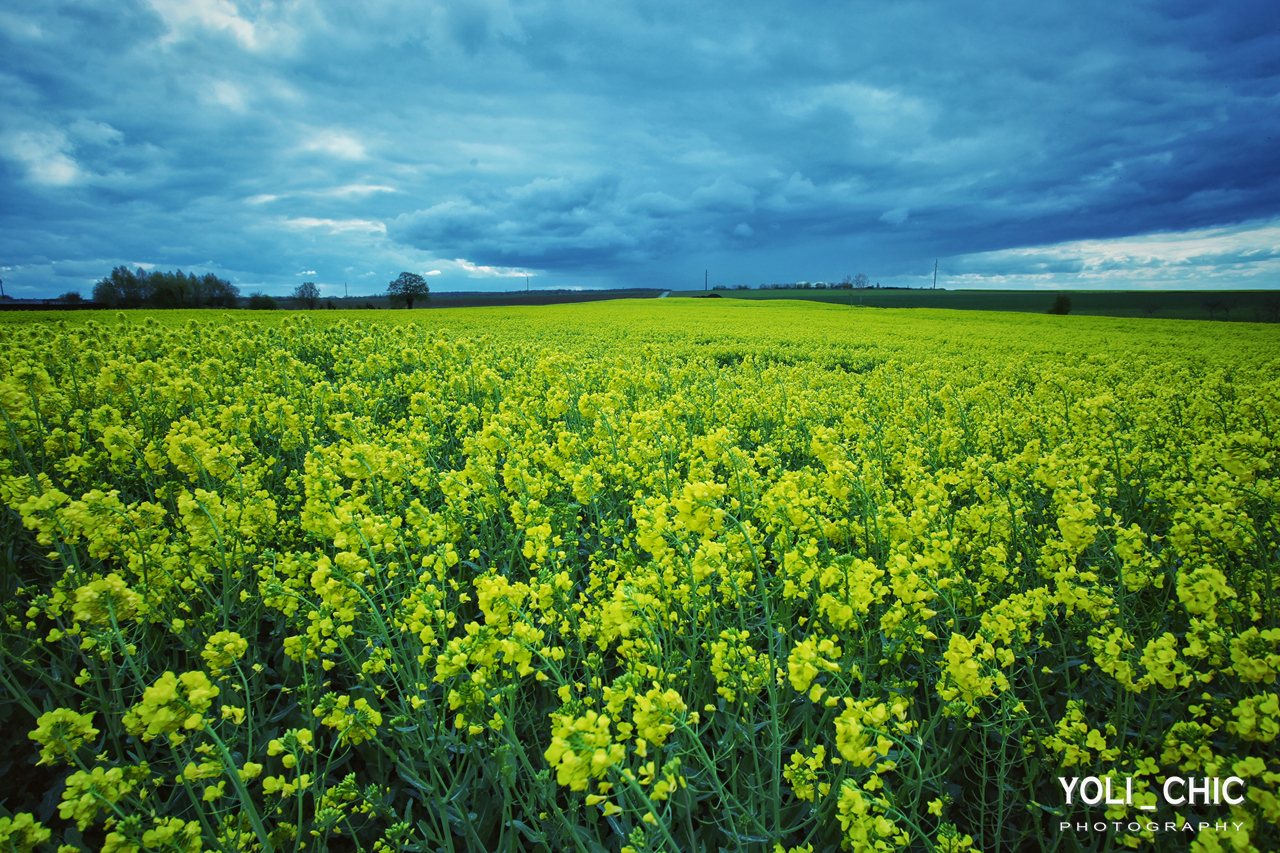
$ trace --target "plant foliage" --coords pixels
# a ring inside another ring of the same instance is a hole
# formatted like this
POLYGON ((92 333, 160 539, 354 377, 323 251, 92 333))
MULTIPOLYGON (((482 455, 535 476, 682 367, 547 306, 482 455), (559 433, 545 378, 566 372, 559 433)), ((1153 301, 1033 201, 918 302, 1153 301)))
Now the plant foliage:
POLYGON ((434 313, 233 315, 215 322, 171 313, 103 321, 13 319, 0 327, 0 475, 5 549, 0 556, 0 849, 626 851, 1280 850, 1280 616, 1275 562, 1280 551, 1280 395, 1275 327, 1033 317, 862 312, 811 304, 667 300, 548 308, 450 311, 446 333, 434 313), (1174 809, 1159 798, 1166 776, 1243 777, 1243 803, 1174 809), (1059 776, 1133 779, 1132 805, 1066 806, 1059 776))

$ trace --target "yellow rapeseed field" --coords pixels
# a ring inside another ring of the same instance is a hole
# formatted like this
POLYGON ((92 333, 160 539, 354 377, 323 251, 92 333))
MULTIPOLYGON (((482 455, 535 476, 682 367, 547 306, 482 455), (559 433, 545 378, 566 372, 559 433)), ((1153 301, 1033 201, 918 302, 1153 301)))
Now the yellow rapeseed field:
POLYGON ((0 850, 678 851, 1280 850, 1280 501, 1280 328, 1262 325, 866 309, 808 303, 666 299, 547 307, 395 312, 168 312, 0 317, 0 483, 6 550, 0 557, 0 850))

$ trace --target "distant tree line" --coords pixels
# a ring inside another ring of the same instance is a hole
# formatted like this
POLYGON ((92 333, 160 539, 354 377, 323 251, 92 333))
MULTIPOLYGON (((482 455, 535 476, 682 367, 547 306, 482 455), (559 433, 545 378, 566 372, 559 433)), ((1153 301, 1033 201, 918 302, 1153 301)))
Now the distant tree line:
POLYGON ((247 308, 251 310, 275 310, 279 307, 275 298, 261 292, 254 292, 248 297, 247 308))
MULTIPOLYGON (((841 290, 864 289, 871 287, 868 276, 864 273, 859 273, 855 275, 846 275, 842 281, 836 282, 817 281, 817 282, 802 281, 787 283, 760 284, 758 290, 788 290, 793 289, 808 290, 812 289, 823 290, 841 290)), ((733 289, 750 289, 750 286, 740 286, 733 289)), ((880 288, 878 282, 875 287, 880 288)))
POLYGON ((140 268, 134 271, 119 265, 109 275, 95 284, 93 290, 93 302, 108 308, 194 308, 215 307, 234 308, 238 306, 239 291, 237 287, 211 273, 200 276, 184 273, 180 270, 174 272, 146 271, 140 268))

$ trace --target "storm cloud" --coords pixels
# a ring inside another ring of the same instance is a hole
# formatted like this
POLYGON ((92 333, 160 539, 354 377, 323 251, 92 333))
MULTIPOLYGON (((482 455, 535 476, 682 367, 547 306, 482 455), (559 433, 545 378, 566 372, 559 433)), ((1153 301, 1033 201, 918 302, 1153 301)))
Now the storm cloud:
POLYGON ((1280 214, 1280 8, 1273 2, 1074 3, 1068 6, 995 0, 959 5, 934 0, 873 4, 814 3, 788 9, 770 3, 394 2, 376 4, 213 0, 15 0, 0 13, 0 274, 11 296, 40 296, 87 288, 118 263, 216 272, 248 290, 287 291, 308 275, 327 293, 377 293, 402 270, 433 272, 433 289, 504 288, 525 274, 538 286, 700 286, 705 269, 718 284, 836 279, 861 271, 884 284, 923 283, 939 258, 940 284, 980 287, 1277 287, 1280 214))

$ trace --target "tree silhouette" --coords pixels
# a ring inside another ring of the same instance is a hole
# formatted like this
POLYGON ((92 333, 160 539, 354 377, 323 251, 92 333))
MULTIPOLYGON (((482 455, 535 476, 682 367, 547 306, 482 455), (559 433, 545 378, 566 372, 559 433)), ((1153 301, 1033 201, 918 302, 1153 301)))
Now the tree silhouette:
POLYGON ((424 278, 416 273, 402 272, 397 278, 389 284, 388 295, 392 304, 404 304, 406 308, 412 309, 414 301, 418 299, 429 301, 429 288, 424 278))
POLYGON ((200 276, 184 273, 180 270, 174 272, 146 271, 139 267, 135 272, 120 266, 113 269, 110 275, 95 284, 93 290, 93 301, 105 307, 116 308, 150 307, 166 308, 237 307, 239 292, 235 286, 211 273, 200 276))
POLYGON ((304 304, 309 309, 314 309, 320 297, 320 293, 318 287, 312 282, 304 282, 295 289, 293 295, 295 299, 304 304))

